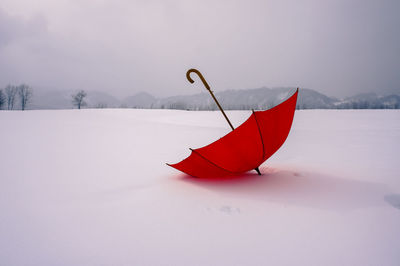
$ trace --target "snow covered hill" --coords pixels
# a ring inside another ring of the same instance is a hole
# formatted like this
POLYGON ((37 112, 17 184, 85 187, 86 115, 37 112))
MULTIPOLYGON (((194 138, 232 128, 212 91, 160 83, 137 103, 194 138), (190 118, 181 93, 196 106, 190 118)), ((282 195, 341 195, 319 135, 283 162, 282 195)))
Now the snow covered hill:
MULTIPOLYGON (((189 148, 202 147, 230 131, 220 112, 198 111, 119 109, 87 109, 75 110, 1 111, 0 194, 0 265, 250 265, 400 265, 400 187, 398 155, 400 148, 400 110, 306 110, 296 111, 292 129, 284 146, 260 168, 262 176, 250 172, 234 180, 216 181, 194 179, 166 166, 165 162, 174 163, 190 154, 189 148)), ((250 115, 250 111, 227 111, 234 125, 238 126, 250 115)))

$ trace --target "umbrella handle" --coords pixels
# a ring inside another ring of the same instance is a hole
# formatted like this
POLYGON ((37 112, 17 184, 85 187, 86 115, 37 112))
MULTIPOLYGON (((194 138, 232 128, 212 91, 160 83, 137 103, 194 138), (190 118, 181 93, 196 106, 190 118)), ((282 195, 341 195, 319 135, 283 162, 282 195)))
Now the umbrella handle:
POLYGON ((225 113, 221 106, 215 97, 208 84, 201 73, 196 69, 192 69, 194 68, 187 70, 186 76, 187 78, 190 83, 194 83, 194 81, 191 77, 190 74, 193 72, 197 74, 200 78, 206 88, 210 93, 212 97, 216 103, 220 110, 230 126, 233 131, 234 129, 234 128, 225 113))
POLYGON ((190 74, 193 72, 197 74, 200 78, 207 90, 211 91, 210 87, 206 81, 201 73, 196 69, 192 69, 194 68, 187 70, 186 76, 188 80, 190 83, 194 83, 194 81, 191 77, 190 74))

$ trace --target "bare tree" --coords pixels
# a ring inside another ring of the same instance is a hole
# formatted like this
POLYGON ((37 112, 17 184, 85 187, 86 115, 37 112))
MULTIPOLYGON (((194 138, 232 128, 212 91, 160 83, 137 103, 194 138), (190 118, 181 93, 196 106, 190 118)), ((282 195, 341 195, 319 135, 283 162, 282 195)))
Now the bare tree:
POLYGON ((6 99, 5 95, 1 89, 0 90, 0 109, 2 109, 2 107, 6 101, 6 99))
POLYGON ((87 93, 83 90, 82 90, 77 93, 78 94, 72 95, 72 101, 73 105, 77 106, 78 109, 82 109, 80 108, 86 105, 86 101, 85 103, 84 99, 87 95, 87 93))
POLYGON ((20 100, 21 105, 21 109, 24 110, 31 99, 32 97, 32 88, 25 84, 23 84, 19 86, 18 85, 17 89, 20 100))
POLYGON ((11 85, 7 85, 5 89, 6 98, 7 104, 7 108, 8 110, 12 110, 14 107, 15 99, 17 92, 17 90, 16 86, 11 85))

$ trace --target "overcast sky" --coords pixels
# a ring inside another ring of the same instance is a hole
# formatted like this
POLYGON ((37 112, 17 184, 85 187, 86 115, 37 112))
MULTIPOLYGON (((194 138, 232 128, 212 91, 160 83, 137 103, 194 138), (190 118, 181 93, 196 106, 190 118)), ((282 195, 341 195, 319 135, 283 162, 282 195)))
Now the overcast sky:
POLYGON ((200 82, 190 85, 184 76, 190 67, 198 68, 215 91, 250 88, 286 86, 311 88, 332 96, 345 96, 363 92, 400 89, 400 0, 288 0, 240 1, 116 0, 0 0, 0 88, 10 83, 18 84, 24 82, 36 88, 100 90, 121 97, 145 91, 158 96, 194 93, 204 90, 200 82))

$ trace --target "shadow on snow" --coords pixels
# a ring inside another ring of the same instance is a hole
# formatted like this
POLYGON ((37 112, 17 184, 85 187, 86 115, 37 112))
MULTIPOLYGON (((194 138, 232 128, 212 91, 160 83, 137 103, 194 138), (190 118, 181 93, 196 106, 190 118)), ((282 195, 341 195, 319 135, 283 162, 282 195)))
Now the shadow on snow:
POLYGON ((387 186, 383 184, 339 177, 324 174, 308 172, 297 172, 275 168, 263 167, 260 169, 263 174, 260 176, 254 172, 249 172, 245 174, 228 179, 204 179, 196 178, 183 174, 178 177, 181 181, 194 186, 198 186, 216 193, 238 198, 243 198, 253 200, 267 201, 285 205, 289 205, 337 211, 346 211, 363 208, 376 207, 384 205, 383 197, 389 193, 387 186))

